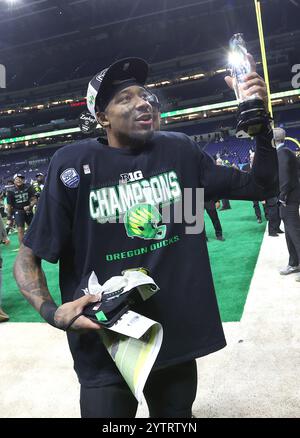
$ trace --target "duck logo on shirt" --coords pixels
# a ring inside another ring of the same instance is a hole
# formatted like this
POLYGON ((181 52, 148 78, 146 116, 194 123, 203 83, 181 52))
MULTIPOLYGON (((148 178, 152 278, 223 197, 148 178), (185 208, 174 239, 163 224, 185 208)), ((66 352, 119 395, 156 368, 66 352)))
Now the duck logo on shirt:
POLYGON ((156 207, 150 204, 142 203, 144 204, 138 204, 130 208, 126 213, 124 217, 124 223, 127 235, 127 236, 132 238, 137 237, 143 239, 153 239, 160 240, 165 238, 166 232, 166 225, 158 225, 162 219, 161 215, 156 207))

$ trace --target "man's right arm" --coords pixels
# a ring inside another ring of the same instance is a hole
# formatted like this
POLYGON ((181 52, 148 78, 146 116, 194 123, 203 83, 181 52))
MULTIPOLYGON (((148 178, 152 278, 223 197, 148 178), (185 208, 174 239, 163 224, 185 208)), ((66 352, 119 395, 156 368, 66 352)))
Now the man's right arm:
POLYGON ((75 330, 84 329, 100 329, 99 325, 91 321, 82 315, 77 318, 70 326, 70 322, 78 315, 82 312, 83 308, 88 304, 99 300, 99 296, 87 295, 73 301, 62 305, 58 307, 53 300, 48 288, 46 278, 41 266, 41 259, 34 254, 30 248, 22 245, 17 256, 14 267, 14 276, 21 292, 26 299, 40 314, 48 323, 57 328, 64 330, 67 328, 71 328, 75 330))

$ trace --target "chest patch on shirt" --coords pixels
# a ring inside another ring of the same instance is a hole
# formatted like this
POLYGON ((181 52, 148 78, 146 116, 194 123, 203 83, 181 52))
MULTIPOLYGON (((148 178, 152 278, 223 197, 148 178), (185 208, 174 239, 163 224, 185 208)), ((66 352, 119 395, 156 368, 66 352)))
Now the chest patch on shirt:
POLYGON ((90 169, 89 164, 84 164, 83 167, 84 174, 91 174, 91 170, 90 169))
POLYGON ((65 170, 64 170, 60 176, 60 178, 64 185, 69 188, 77 188, 79 184, 80 178, 77 172, 74 168, 69 168, 65 170))

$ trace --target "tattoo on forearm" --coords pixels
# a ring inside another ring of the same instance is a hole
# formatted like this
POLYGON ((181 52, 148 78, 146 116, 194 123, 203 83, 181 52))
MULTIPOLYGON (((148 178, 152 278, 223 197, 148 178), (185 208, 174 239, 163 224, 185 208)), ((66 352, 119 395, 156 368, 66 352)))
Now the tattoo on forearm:
POLYGON ((24 296, 36 310, 40 311, 41 305, 46 301, 54 302, 49 292, 45 275, 41 267, 41 260, 34 255, 31 249, 21 245, 14 267, 14 275, 20 290, 24 296))

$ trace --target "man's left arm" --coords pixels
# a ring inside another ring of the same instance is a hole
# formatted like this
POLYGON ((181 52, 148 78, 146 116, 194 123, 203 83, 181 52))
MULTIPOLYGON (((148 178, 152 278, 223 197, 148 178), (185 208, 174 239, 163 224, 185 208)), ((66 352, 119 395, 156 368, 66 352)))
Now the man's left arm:
MULTIPOLYGON (((249 196, 250 191, 255 190, 255 198, 264 199, 278 195, 279 190, 278 185, 278 165, 277 150, 272 146, 273 133, 271 124, 267 115, 268 101, 267 88, 263 79, 256 71, 256 65, 252 56, 248 54, 249 60, 252 68, 252 72, 245 76, 243 84, 241 86, 243 90, 243 94, 245 98, 250 98, 254 95, 263 100, 266 112, 265 126, 261 134, 256 137, 256 150, 254 159, 250 174, 251 178, 245 188, 245 195, 249 196)), ((243 187, 235 189, 235 185, 241 185, 236 182, 231 186, 232 196, 237 195, 236 191, 243 187)), ((233 83, 232 78, 227 76, 225 80, 229 87, 233 89, 233 83)))
POLYGON ((256 150, 252 167, 250 173, 250 175, 256 190, 261 200, 271 197, 277 196, 279 192, 278 169, 278 160, 276 148, 274 148, 272 144, 273 134, 271 125, 266 125, 263 133, 256 137, 256 150))
POLYGON ((201 165, 202 171, 200 186, 204 188, 204 192, 205 200, 215 199, 250 200, 263 200, 277 196, 279 192, 278 177, 278 166, 276 150, 272 146, 265 143, 268 140, 262 139, 262 147, 266 144, 267 148, 260 153, 258 153, 258 157, 253 164, 251 172, 242 171, 224 166, 218 166, 211 162, 206 153, 202 152, 202 161, 201 165))

